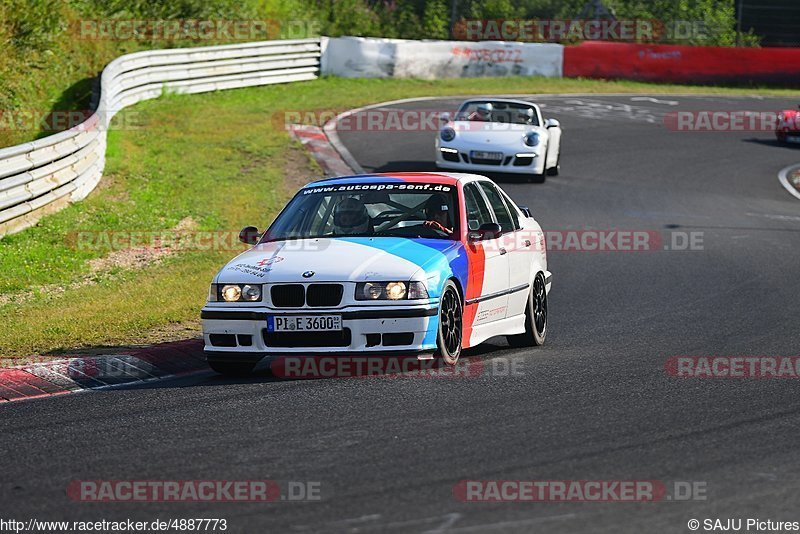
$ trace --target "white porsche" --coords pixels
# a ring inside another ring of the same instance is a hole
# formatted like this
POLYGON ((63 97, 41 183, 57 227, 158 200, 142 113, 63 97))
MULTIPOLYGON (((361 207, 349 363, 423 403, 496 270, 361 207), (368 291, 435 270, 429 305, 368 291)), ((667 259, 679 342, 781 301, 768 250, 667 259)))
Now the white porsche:
POLYGON ((523 174, 533 181, 543 182, 547 175, 556 176, 560 168, 560 151, 562 131, 558 119, 543 119, 539 105, 521 100, 491 98, 493 99, 471 99, 464 102, 453 119, 445 112, 441 117, 442 125, 435 142, 437 167, 468 172, 493 172, 523 174))

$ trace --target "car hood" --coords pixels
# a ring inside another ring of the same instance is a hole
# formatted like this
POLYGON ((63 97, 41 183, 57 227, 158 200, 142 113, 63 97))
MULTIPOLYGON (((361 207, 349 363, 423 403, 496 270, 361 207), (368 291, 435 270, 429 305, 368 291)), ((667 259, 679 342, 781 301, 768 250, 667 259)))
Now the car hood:
POLYGON ((384 237, 353 237, 279 241, 260 244, 236 257, 220 270, 215 279, 215 283, 236 283, 337 282, 377 280, 426 280, 430 272, 447 268, 449 255, 460 246, 458 241, 434 239, 415 239, 384 237), (303 273, 314 273, 306 278, 303 273))
POLYGON ((456 121, 452 126, 457 133, 454 143, 461 143, 487 145, 508 146, 520 147, 524 146, 523 139, 524 135, 529 132, 536 132, 543 136, 547 133, 545 128, 529 125, 486 123, 474 121, 456 121))

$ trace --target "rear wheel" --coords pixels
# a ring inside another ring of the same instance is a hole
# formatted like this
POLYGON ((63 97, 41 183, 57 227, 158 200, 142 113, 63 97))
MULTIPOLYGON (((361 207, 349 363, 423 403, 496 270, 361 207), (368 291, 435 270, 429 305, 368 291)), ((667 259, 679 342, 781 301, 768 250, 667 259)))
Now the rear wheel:
POLYGON ((541 272, 537 274, 529 295, 525 313, 525 333, 507 336, 508 344, 514 347, 521 347, 540 346, 544 344, 547 332, 547 294, 545 286, 545 282, 543 274, 541 272))
POLYGON ((209 360, 208 363, 212 370, 222 375, 236 377, 241 377, 250 375, 255 367, 256 363, 246 362, 233 362, 227 361, 209 360))
POLYGON ((463 307, 460 296, 456 287, 452 281, 448 281, 445 285, 440 302, 437 342, 437 355, 447 365, 455 365, 459 359, 462 349, 463 319, 463 307))

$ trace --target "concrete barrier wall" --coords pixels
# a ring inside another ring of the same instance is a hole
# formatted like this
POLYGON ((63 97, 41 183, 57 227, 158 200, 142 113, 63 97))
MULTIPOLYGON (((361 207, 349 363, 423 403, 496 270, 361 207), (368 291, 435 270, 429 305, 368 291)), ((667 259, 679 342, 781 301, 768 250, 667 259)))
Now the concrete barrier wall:
POLYGON ((464 77, 499 76, 539 76, 558 77, 562 76, 563 54, 564 46, 556 44, 501 42, 417 41, 347 37, 325 39, 321 73, 347 77, 386 77, 430 79, 464 77))
POLYGON ((746 48, 669 45, 649 45, 603 42, 597 41, 564 48, 564 77, 576 77, 637 80, 651 82, 705 84, 767 84, 797 87, 800 83, 800 49, 786 48, 746 48))

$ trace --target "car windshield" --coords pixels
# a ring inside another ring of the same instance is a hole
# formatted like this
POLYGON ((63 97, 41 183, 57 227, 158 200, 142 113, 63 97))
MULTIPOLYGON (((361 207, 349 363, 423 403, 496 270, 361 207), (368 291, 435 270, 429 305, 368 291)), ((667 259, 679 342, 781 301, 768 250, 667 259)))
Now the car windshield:
POLYGON ((339 184, 303 188, 292 200, 264 234, 261 242, 295 239, 366 236, 447 239, 458 239, 458 206, 455 186, 432 183, 375 183, 364 184, 339 184))
POLYGON ((535 106, 518 103, 489 100, 482 100, 480 101, 470 101, 463 104, 456 115, 456 120, 530 125, 535 126, 539 126, 538 116, 534 107, 535 106))

